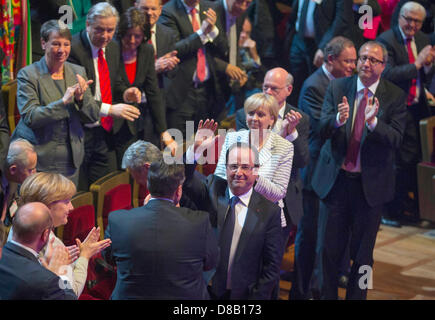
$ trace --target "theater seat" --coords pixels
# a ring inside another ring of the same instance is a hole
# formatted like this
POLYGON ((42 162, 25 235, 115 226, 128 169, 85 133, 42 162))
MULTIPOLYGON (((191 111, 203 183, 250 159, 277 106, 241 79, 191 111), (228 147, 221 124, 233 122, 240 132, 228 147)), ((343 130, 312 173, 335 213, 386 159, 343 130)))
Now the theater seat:
POLYGON ((14 130, 20 118, 19 110, 18 110, 16 101, 17 91, 17 79, 10 81, 2 86, 2 91, 4 102, 7 107, 6 111, 7 115, 8 123, 11 134, 14 130))
POLYGON ((93 194, 96 211, 96 222, 98 227, 100 227, 100 238, 104 240, 104 230, 107 225, 109 213, 116 210, 125 209, 132 209, 132 201, 130 180, 129 173, 125 171, 115 171, 101 178, 90 186, 90 190, 93 194))
POLYGON ((93 197, 92 193, 81 191, 74 196, 71 201, 74 208, 70 213, 68 217, 68 223, 64 226, 57 227, 56 233, 66 246, 76 244, 75 239, 78 238, 83 241, 95 225, 95 211, 93 197))

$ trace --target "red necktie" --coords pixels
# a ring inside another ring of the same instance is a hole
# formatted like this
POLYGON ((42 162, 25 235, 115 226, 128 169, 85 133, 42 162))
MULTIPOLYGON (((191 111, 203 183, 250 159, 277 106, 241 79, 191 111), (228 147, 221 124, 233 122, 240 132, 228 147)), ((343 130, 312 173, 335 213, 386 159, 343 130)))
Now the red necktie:
POLYGON ((354 123, 350 141, 347 152, 344 164, 346 170, 351 170, 355 168, 357 161, 358 153, 360 148, 360 144, 362 136, 365 120, 365 111, 368 99, 368 89, 364 87, 364 95, 359 104, 357 111, 356 117, 354 123))
MULTIPOLYGON (((109 71, 106 59, 104 57, 103 49, 99 49, 98 54, 98 68, 100 88, 101 94, 101 98, 103 103, 112 104, 112 100, 111 85, 109 71)), ((113 119, 110 115, 106 117, 101 117, 101 124, 104 129, 109 132, 112 128, 113 124, 113 119)))
MULTIPOLYGON (((407 104, 408 106, 412 105, 414 100, 416 96, 417 90, 417 79, 415 78, 413 79, 412 80, 411 85, 409 90, 409 94, 407 100, 407 104)), ((415 59, 414 54, 411 47, 411 43, 412 39, 408 39, 410 38, 406 39, 407 47, 409 62, 410 64, 414 64, 415 63, 415 59)))
MULTIPOLYGON (((200 48, 197 52, 197 76, 201 83, 205 80, 205 74, 206 66, 204 48, 200 48)), ((192 23, 194 33, 195 32, 200 29, 199 23, 196 17, 196 12, 197 12, 196 8, 192 8, 191 13, 192 23)))

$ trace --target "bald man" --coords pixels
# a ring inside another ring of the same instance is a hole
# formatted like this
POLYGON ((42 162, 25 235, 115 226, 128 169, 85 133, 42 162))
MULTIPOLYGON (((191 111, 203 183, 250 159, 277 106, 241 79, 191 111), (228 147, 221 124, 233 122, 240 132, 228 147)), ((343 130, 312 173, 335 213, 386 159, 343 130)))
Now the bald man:
MULTIPOLYGON (((302 181, 300 177, 300 169, 307 165, 309 157, 308 145, 309 129, 309 118, 307 114, 287 103, 286 100, 291 94, 293 89, 293 76, 282 68, 275 68, 268 71, 265 76, 263 83, 263 92, 271 95, 275 97, 278 103, 279 108, 278 113, 278 120, 272 130, 294 144, 294 156, 291 175, 285 199, 285 214, 287 222, 287 226, 283 230, 284 244, 286 244, 289 234, 292 225, 296 226, 299 222, 303 214, 302 197, 302 181)), ((244 129, 248 129, 244 109, 239 109, 236 114, 236 126, 237 130, 244 129)))
POLYGON ((38 253, 46 244, 48 240, 50 231, 53 226, 49 208, 42 203, 34 202, 22 206, 17 212, 13 221, 14 234, 12 240, 7 243, 3 249, 2 259, 0 261, 0 298, 6 300, 74 300, 78 298, 70 288, 54 273, 43 267, 38 258, 38 253))

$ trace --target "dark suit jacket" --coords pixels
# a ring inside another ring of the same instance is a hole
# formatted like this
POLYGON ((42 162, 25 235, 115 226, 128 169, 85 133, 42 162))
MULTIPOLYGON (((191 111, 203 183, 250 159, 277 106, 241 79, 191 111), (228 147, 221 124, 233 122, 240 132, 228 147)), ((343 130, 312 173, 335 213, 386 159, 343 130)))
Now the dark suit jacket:
MULTIPOLYGON (((167 92, 170 93, 167 97, 167 107, 170 109, 176 109, 185 100, 187 90, 193 86, 193 75, 196 70, 197 62, 197 50, 203 46, 199 36, 195 33, 184 6, 181 0, 171 0, 163 6, 162 13, 158 22, 170 28, 176 35, 176 40, 175 49, 180 60, 176 76, 167 88, 167 92)), ((212 43, 208 42, 205 46, 206 61, 209 68, 210 78, 212 85, 214 97, 211 102, 218 106, 222 106, 223 101, 220 94, 221 90, 220 84, 217 80, 217 72, 214 57, 224 54, 225 48, 223 39, 220 34, 212 43)), ((200 3, 200 20, 202 21, 206 18, 203 12, 208 10, 208 8, 213 8, 216 12, 216 3, 203 0, 200 3)), ((220 110, 215 110, 218 114, 220 110)), ((213 110, 211 106, 209 110, 213 110)))
MULTIPOLYGON (((136 87, 146 94, 147 102, 144 107, 149 108, 156 133, 159 134, 167 130, 165 109, 158 83, 154 65, 154 50, 151 45, 144 43, 138 47, 137 58, 136 74, 134 82, 131 85, 128 79, 121 53, 120 56, 121 57, 119 75, 121 79, 118 83, 115 96, 116 101, 123 102, 123 92, 130 87, 136 87)), ((113 126, 113 133, 116 134, 120 129, 126 120, 122 118, 115 118, 113 126)), ((127 121, 130 131, 134 136, 140 128, 137 128, 141 119, 140 118, 133 122, 127 121)))
MULTIPOLYGON (((231 299, 271 299, 272 291, 277 284, 282 257, 282 243, 280 213, 280 208, 253 190, 249 205, 247 214, 235 255, 232 268, 232 282, 231 299)), ((209 175, 206 179, 195 170, 195 165, 186 165, 186 180, 182 188, 201 210, 209 211, 212 226, 220 233, 228 210, 229 196, 227 188, 227 181, 214 175, 209 175)), ((224 267, 223 263, 219 263, 212 281, 212 293, 218 297, 222 296, 226 289, 226 275, 227 271, 224 267)))
MULTIPOLYGON (((349 11, 352 2, 345 0, 323 0, 321 4, 316 4, 314 12, 315 41, 318 48, 323 49, 328 42, 334 37, 339 35, 343 35, 347 29, 353 24, 353 15, 349 11)), ((295 29, 299 5, 299 0, 293 0, 292 11, 288 21, 287 31, 290 35, 289 39, 291 39, 296 30, 295 29)))
POLYGON ((309 150, 310 158, 307 166, 302 171, 302 176, 304 189, 312 190, 311 181, 313 172, 316 165, 319 154, 322 144, 322 142, 319 136, 319 125, 324 98, 330 81, 324 72, 322 67, 320 67, 311 75, 305 80, 300 93, 298 105, 300 109, 306 113, 310 120, 309 143, 309 150))
MULTIPOLYGON (((430 73, 426 75, 422 67, 418 72, 414 64, 409 63, 408 53, 404 43, 398 25, 380 35, 377 40, 385 45, 388 51, 388 59, 386 67, 383 73, 383 77, 391 81, 408 93, 413 79, 420 77, 420 93, 419 100, 422 102, 425 109, 423 113, 427 116, 431 115, 424 90, 424 86, 429 85, 435 70, 432 66, 430 73)), ((420 31, 416 33, 414 38, 418 54, 426 45, 430 45, 430 39, 427 35, 420 31)))
MULTIPOLYGON (((389 202, 393 198, 395 185, 394 158, 396 149, 400 146, 405 126, 406 112, 406 94, 399 88, 387 80, 381 79, 375 94, 379 101, 380 105, 377 117, 378 123, 372 133, 364 126, 360 152, 361 158, 361 174, 362 186, 365 198, 368 204, 373 207, 389 202)), ((331 81, 326 93, 322 109, 322 114, 320 124, 320 137, 326 141, 321 149, 319 159, 312 178, 312 187, 322 200, 328 195, 335 182, 346 155, 348 145, 351 135, 351 127, 354 108, 350 108, 349 120, 342 126, 336 129, 335 125, 337 112, 337 105, 342 101, 342 97, 346 96, 350 106, 354 106, 357 83, 357 76, 342 78, 331 81)))
POLYGON ((203 270, 208 270, 216 267, 218 255, 217 241, 210 225, 208 214, 202 211, 196 211, 186 208, 178 208, 168 201, 158 199, 152 200, 145 206, 129 210, 121 210, 110 213, 107 227, 104 236, 112 240, 112 245, 103 252, 106 260, 115 262, 117 266, 117 280, 115 288, 112 294, 112 299, 208 299, 207 286, 202 275, 203 270))
MULTIPOLYGON (((99 70, 95 70, 92 55, 92 50, 87 35, 86 30, 83 30, 79 33, 74 35, 71 44, 71 51, 68 60, 85 68, 88 79, 95 81, 90 86, 92 94, 95 97, 96 73, 99 70)), ((120 64, 120 50, 118 45, 114 40, 107 45, 105 52, 105 58, 107 62, 109 70, 111 85, 112 97, 116 91, 120 64)))
MULTIPOLYGON (((6 194, 6 192, 0 184, 0 208, 2 208, 6 200, 7 202, 7 209, 5 215, 5 219, 3 222, 5 226, 10 226, 12 223, 10 208, 13 202, 17 200, 18 196, 17 192, 18 188, 18 184, 13 182, 7 182, 9 183, 8 188, 9 188, 8 193, 8 197, 7 199, 5 198, 6 194)), ((0 172, 0 182, 3 178, 4 173, 0 172)))
POLYGON ((47 269, 41 266, 37 258, 31 253, 25 249, 18 246, 8 241, 4 247, 0 261, 0 296, 2 300, 75 300, 78 298, 71 289, 61 289, 59 283, 63 282, 58 276, 47 269))
MULTIPOLYGON (((298 138, 292 141, 294 148, 294 154, 291 174, 285 198, 285 202, 287 210, 283 210, 286 216, 287 222, 297 225, 302 217, 303 213, 302 198, 302 192, 303 184, 301 179, 300 170, 308 164, 309 160, 308 138, 310 129, 309 116, 302 111, 293 107, 287 103, 283 114, 286 115, 291 110, 293 110, 301 113, 302 119, 296 127, 298 134, 298 138)), ((248 129, 246 123, 246 116, 243 108, 236 112, 236 130, 248 129)))
MULTIPOLYGON (((37 167, 39 171, 45 171, 52 163, 52 151, 55 146, 66 143, 56 138, 64 135, 65 121, 67 122, 67 130, 69 130, 69 144, 71 148, 73 165, 79 169, 84 157, 84 132, 82 123, 93 123, 99 119, 99 109, 89 90, 85 92, 82 104, 72 103, 65 106, 62 100, 63 94, 57 89, 48 69, 45 56, 41 60, 23 68, 19 72, 17 78, 17 102, 21 117, 11 139, 24 138, 34 145, 38 156, 38 163, 37 167)), ((77 83, 76 74, 79 74, 86 79, 84 68, 65 61, 64 68, 64 76, 67 88, 77 83)))
MULTIPOLYGON (((2 94, 1 96, 0 94, 0 164, 2 168, 5 160, 7 156, 9 146, 10 134, 7 116, 7 110, 6 112, 7 105, 5 105, 2 94)), ((0 62, 2 61, 0 58, 0 62)))

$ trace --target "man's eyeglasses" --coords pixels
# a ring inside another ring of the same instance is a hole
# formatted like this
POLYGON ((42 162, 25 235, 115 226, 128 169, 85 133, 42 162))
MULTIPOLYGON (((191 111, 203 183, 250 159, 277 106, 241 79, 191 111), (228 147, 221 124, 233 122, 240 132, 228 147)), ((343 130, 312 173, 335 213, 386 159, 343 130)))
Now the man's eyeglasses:
POLYGON ((241 171, 243 172, 247 172, 252 171, 253 168, 255 168, 255 166, 245 165, 229 164, 231 165, 227 165, 228 169, 232 172, 238 172, 236 171, 240 168, 241 171))
POLYGON ((275 93, 277 93, 281 90, 287 87, 288 86, 278 87, 270 87, 272 86, 263 85, 263 92, 267 92, 268 88, 269 89, 275 93))
POLYGON ((405 19, 407 23, 411 24, 412 22, 416 24, 416 25, 420 25, 424 22, 421 20, 416 19, 409 17, 407 17, 403 15, 400 16, 405 19))
POLYGON ((359 59, 362 63, 365 63, 368 59, 370 63, 370 64, 374 66, 379 64, 384 63, 384 61, 376 59, 376 58, 365 56, 360 56, 359 59))

